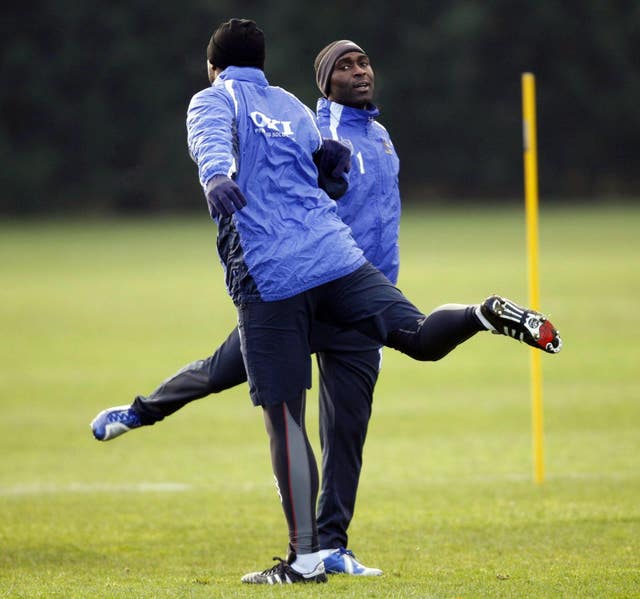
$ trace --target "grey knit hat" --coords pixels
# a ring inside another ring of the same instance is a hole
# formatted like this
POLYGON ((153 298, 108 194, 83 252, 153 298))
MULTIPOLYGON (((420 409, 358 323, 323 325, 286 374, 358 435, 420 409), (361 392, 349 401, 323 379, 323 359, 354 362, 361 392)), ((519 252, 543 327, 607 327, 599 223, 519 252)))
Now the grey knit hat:
POLYGON ((336 62, 342 55, 351 52, 358 52, 366 54, 363 49, 353 42, 349 40, 339 40, 331 43, 321 50, 318 54, 314 62, 314 68, 316 76, 316 82, 319 89, 323 96, 327 96, 329 91, 331 75, 336 62))

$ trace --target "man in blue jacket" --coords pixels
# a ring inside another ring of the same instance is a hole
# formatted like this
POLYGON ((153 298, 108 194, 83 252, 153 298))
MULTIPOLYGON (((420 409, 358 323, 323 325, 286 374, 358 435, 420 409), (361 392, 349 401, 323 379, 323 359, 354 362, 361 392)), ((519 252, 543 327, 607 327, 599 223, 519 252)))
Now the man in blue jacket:
MULTIPOLYGON (((557 353, 562 345, 556 330, 544 316, 494 295, 480 305, 446 305, 425 316, 396 289, 391 282, 364 257, 328 196, 318 189, 314 157, 322 148, 322 138, 309 111, 286 91, 269 86, 263 73, 264 37, 252 21, 232 19, 213 33, 209 55, 213 86, 195 95, 189 106, 187 122, 189 149, 197 165, 211 214, 218 221, 218 250, 225 269, 228 292, 237 306, 241 347, 254 404, 262 406, 271 448, 272 463, 289 529, 289 557, 272 568, 243 576, 243 582, 265 584, 326 581, 315 515, 319 476, 304 424, 305 389, 310 385, 311 322, 320 319, 333 325, 356 330, 380 344, 391 346, 418 360, 438 360, 477 332, 491 330, 516 338, 548 353, 557 353)), ((367 80, 346 84, 354 94, 366 94, 367 80)))
MULTIPOLYGON (((354 167, 349 171, 349 187, 337 204, 338 215, 350 228, 365 256, 393 282, 397 282, 399 266, 398 234, 400 215, 400 197, 398 185, 399 161, 386 129, 375 120, 380 112, 373 104, 375 77, 368 57, 362 48, 350 40, 339 40, 330 44, 319 53, 314 65, 317 84, 323 96, 317 104, 317 122, 323 137, 342 141, 349 146, 354 157, 354 167)), ((364 576, 381 575, 381 569, 367 567, 358 562, 348 547, 347 530, 353 516, 362 461, 362 454, 371 412, 373 392, 380 368, 381 346, 358 332, 341 329, 318 321, 313 327, 311 345, 319 367, 319 404, 322 457, 322 484, 317 512, 319 541, 327 572, 364 576)), ((160 421, 193 400, 228 389, 247 380, 237 327, 211 357, 189 364, 164 382, 148 396, 137 396, 132 406, 120 406, 103 411, 91 424, 97 439, 104 441, 112 439, 132 429, 160 421)))

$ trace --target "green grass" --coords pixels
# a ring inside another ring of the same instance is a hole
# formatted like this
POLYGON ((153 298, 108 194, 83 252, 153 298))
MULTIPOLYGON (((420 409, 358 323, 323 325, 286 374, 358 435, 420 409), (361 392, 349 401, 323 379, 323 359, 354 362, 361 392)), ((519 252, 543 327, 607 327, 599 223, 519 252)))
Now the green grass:
MULTIPOLYGON (((385 568, 384 577, 368 580, 334 576, 326 586, 286 588, 246 588, 238 580, 247 571, 264 568, 287 548, 284 520, 272 482, 267 440, 260 411, 251 407, 245 387, 195 403, 159 424, 102 445, 93 440, 87 423, 103 407, 131 402, 187 362, 209 354, 235 323, 234 310, 224 291, 215 251, 215 228, 206 218, 5 224, 0 226, 0 597, 236 597, 271 596, 366 597, 640 597, 640 407, 638 378, 640 358, 640 209, 633 206, 542 206, 540 225, 541 303, 565 336, 565 350, 558 356, 543 355, 546 481, 542 486, 533 482, 528 349, 506 338, 479 334, 439 364, 420 364, 386 350, 368 441, 356 515, 350 531, 350 546, 365 563, 385 568)), ((493 291, 527 302, 524 224, 520 206, 507 210, 406 210, 403 221, 401 287, 424 311, 446 302, 476 302, 493 291)), ((309 428, 317 449, 316 387, 310 393, 309 428)))

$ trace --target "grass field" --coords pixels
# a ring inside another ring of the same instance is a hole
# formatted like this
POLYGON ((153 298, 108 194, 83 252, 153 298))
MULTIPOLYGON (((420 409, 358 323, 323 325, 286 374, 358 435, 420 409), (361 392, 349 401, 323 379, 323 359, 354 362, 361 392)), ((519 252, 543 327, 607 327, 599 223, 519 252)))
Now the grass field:
MULTIPOLYGON (((562 332, 566 345, 559 356, 543 355, 546 481, 542 486, 533 482, 528 348, 506 338, 480 334, 439 364, 419 364, 388 349, 376 395, 356 515, 351 528, 350 545, 363 562, 386 570, 380 579, 333 577, 327 585, 280 588, 245 587, 238 581, 245 572, 268 567, 272 556, 286 553, 285 523, 272 482, 267 440, 260 412, 251 407, 244 387, 194 403, 164 422, 105 444, 94 441, 87 425, 100 408, 129 402, 193 359, 208 355, 235 323, 234 310, 224 291, 215 253, 215 228, 205 217, 182 219, 0 224, 0 408, 0 597, 256 597, 260 596, 473 598, 496 597, 640 597, 640 209, 636 206, 541 206, 541 303, 562 332)), ((406 210, 403 221, 401 287, 424 311, 448 301, 475 303, 494 290, 526 303, 524 224, 520 206, 507 210, 406 210)), ((308 426, 317 449, 315 385, 310 394, 308 426)))

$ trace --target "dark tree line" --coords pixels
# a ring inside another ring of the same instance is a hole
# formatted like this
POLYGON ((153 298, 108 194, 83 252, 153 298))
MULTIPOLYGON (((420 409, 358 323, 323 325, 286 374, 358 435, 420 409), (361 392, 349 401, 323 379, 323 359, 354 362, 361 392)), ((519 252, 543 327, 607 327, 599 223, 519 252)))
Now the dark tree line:
POLYGON ((285 86, 313 109, 317 96, 311 63, 319 49, 333 39, 352 38, 370 54, 376 72, 380 121, 389 129, 401 158, 401 182, 406 200, 506 198, 522 194, 521 102, 519 77, 526 71, 536 74, 541 193, 557 196, 576 197, 638 195, 640 186, 640 4, 635 0, 585 0, 579 3, 554 0, 539 2, 463 0, 424 2, 281 0, 240 2, 188 0, 173 4, 142 0, 88 3, 66 1, 27 0, 10 4, 2 13, 0 111, 0 142, 1 168, 0 213, 23 213, 176 210, 204 208, 194 166, 186 152, 184 117, 189 98, 207 84, 204 66, 206 44, 215 24, 232 16, 253 17, 267 33, 267 74, 272 84, 285 86))

